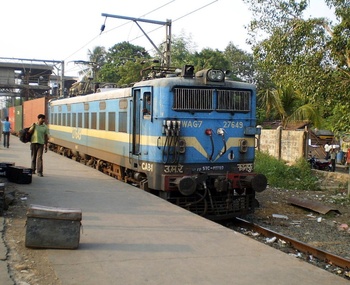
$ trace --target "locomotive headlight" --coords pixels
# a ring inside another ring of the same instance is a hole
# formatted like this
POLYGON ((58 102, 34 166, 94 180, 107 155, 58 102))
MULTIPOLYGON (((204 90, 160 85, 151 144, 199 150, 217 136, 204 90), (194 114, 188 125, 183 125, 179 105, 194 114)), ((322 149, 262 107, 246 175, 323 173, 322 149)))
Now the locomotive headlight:
POLYGON ((206 69, 196 72, 195 77, 201 80, 206 84, 209 83, 209 84, 213 82, 218 83, 224 83, 225 81, 225 75, 223 71, 218 69, 206 69))
POLYGON ((207 76, 210 81, 219 82, 223 81, 224 79, 224 72, 221 70, 217 70, 212 69, 208 70, 207 76))
POLYGON ((240 152, 242 153, 246 153, 248 149, 248 141, 245 139, 241 139, 240 142, 240 152))
POLYGON ((218 128, 217 130, 217 134, 221 136, 223 136, 225 132, 223 128, 218 128))

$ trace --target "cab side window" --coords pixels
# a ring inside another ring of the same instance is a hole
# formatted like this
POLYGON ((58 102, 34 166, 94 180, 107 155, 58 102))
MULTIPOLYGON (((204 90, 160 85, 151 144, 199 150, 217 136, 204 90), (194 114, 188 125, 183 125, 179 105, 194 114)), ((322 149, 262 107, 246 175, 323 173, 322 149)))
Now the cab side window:
POLYGON ((144 116, 149 115, 151 115, 152 106, 151 97, 151 93, 149 92, 145 92, 143 95, 143 114, 144 116))

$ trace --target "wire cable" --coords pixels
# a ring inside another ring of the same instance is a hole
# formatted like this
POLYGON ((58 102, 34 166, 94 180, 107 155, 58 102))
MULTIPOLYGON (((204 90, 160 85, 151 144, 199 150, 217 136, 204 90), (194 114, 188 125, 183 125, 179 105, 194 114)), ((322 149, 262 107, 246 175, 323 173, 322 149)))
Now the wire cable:
MULTIPOLYGON (((177 0, 173 0, 153 10, 146 13, 146 14, 139 16, 139 18, 145 17, 146 16, 166 6, 170 4, 175 1, 177 0)), ((103 33, 107 33, 121 27, 130 23, 133 23, 133 21, 127 21, 127 22, 122 24, 118 26, 108 30, 105 32, 103 33)))
MULTIPOLYGON (((101 35, 102 32, 99 32, 101 33, 97 35, 88 42, 85 44, 80 48, 70 55, 63 60, 65 61, 72 56, 80 51, 92 42, 101 35)), ((166 6, 175 1, 177 0, 171 0, 171 1, 155 9, 154 9, 147 13, 139 17, 143 17, 166 6)), ((128 24, 129 23, 133 21, 129 21, 127 22, 122 24, 116 27, 106 31, 103 33, 105 34, 111 31, 121 27, 128 24)), ((105 19, 104 26, 106 22, 106 20, 105 19)))
MULTIPOLYGON (((178 18, 177 18, 171 22, 175 22, 196 12, 207 7, 207 6, 211 5, 219 0, 215 0, 203 6, 188 13, 178 18)), ((149 34, 153 32, 162 28, 163 27, 158 27, 154 29, 147 32, 147 34, 149 34)), ((138 36, 128 42, 130 42, 134 41, 142 37, 144 37, 143 33, 142 35, 138 36)))

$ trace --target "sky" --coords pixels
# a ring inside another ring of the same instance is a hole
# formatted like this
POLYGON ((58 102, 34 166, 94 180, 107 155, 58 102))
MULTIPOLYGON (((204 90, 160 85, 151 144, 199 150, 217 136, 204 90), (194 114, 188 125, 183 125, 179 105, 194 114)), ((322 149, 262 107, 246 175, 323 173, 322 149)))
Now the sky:
MULTIPOLYGON (((250 47, 246 44, 247 34, 245 28, 251 19, 251 14, 246 4, 241 0, 106 0, 61 0, 57 1, 41 0, 2 0, 1 6, 0 29, 0 57, 44 60, 65 61, 65 75, 76 76, 82 66, 73 62, 80 60, 88 60, 88 50, 92 50, 97 46, 104 46, 107 50, 115 44, 125 41, 141 46, 152 54, 154 48, 135 23, 131 21, 109 17, 105 19, 101 14, 109 14, 164 22, 172 20, 171 35, 190 37, 195 45, 197 51, 207 48, 217 49, 223 51, 230 42, 240 49, 250 51, 250 47), (100 28, 105 22, 105 30, 101 33, 100 28)), ((164 41, 166 32, 165 26, 138 22, 157 47, 164 41)), ((311 0, 311 7, 310 14, 314 16, 328 16, 329 12, 323 4, 325 0, 311 0)))

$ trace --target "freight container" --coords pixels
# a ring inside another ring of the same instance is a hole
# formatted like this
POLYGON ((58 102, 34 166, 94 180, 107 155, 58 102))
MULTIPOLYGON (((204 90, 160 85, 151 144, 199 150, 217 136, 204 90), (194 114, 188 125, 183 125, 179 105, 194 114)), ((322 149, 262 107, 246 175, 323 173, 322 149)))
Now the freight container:
POLYGON ((48 98, 44 97, 40 98, 39 98, 23 102, 23 128, 29 127, 30 126, 38 121, 37 117, 40 113, 46 115, 46 123, 48 123, 48 119, 47 108, 48 98))
POLYGON ((21 104, 20 106, 16 106, 14 107, 15 109, 14 120, 15 118, 15 126, 14 130, 17 135, 22 128, 23 130, 23 109, 21 104))
POLYGON ((16 119, 15 121, 16 117, 15 116, 16 112, 15 107, 9 107, 8 109, 8 113, 9 121, 11 125, 11 134, 17 134, 16 129, 16 119))

